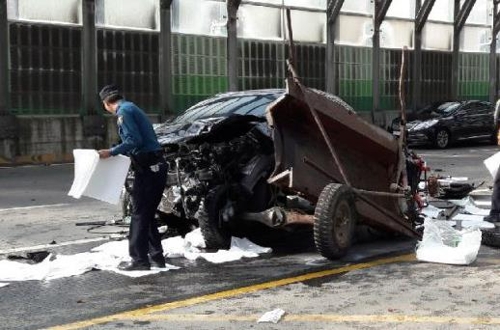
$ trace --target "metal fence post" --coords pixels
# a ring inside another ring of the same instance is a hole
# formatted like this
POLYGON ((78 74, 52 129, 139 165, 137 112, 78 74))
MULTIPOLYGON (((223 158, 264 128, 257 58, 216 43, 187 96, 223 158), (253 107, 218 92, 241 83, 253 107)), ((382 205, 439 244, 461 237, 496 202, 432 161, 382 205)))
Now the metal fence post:
POLYGON ((160 0, 160 24, 159 47, 159 68, 160 70, 159 75, 160 107, 160 114, 163 120, 165 116, 173 114, 173 104, 172 81, 172 51, 171 40, 172 36, 171 31, 171 8, 172 0, 160 0))
POLYGON ((19 126, 17 117, 10 113, 10 81, 9 58, 10 47, 9 38, 9 30, 7 12, 7 0, 0 0, 0 141, 5 142, 0 144, 0 158, 15 160, 16 141, 19 134, 19 126))
POLYGON ((499 0, 493 0, 494 5, 493 10, 493 19, 492 34, 492 38, 490 46, 489 63, 489 102, 495 103, 497 96, 497 56, 496 52, 497 44, 497 36, 500 30, 500 15, 498 12, 498 8, 499 0))
POLYGON ((228 37, 227 35, 227 63, 228 83, 228 87, 229 91, 234 91, 238 90, 238 50, 237 27, 237 14, 240 3, 241 5, 241 0, 227 0, 227 9, 228 13, 227 28, 228 37))
POLYGON ((380 37, 380 29, 381 25, 385 18, 390 5, 392 2, 392 0, 374 0, 373 30, 372 49, 373 47, 372 62, 372 86, 373 104, 371 113, 371 117, 372 123, 375 123, 375 112, 379 111, 380 105, 380 37))
POLYGON ((329 0, 326 14, 327 16, 327 50, 325 63, 326 69, 326 91, 332 94, 337 94, 337 90, 336 81, 338 80, 335 59, 335 25, 342 6, 345 0, 329 0))
POLYGON ((8 20, 7 13, 7 0, 0 0, 0 116, 5 115, 9 113, 9 102, 10 98, 9 91, 9 46, 8 20))
POLYGON ((97 112, 97 52, 96 33, 95 18, 96 0, 82 0, 82 19, 83 23, 82 38, 82 84, 83 104, 82 108, 83 122, 83 131, 87 146, 93 148, 97 149, 105 147, 105 138, 107 129, 105 116, 97 112))

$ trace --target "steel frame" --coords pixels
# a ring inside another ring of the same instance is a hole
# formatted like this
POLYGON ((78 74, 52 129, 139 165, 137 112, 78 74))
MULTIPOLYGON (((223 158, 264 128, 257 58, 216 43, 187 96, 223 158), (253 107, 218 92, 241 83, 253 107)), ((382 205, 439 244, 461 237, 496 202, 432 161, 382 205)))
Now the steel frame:
POLYGON ((96 37, 95 14, 95 0, 82 0, 82 20, 83 24, 82 35, 82 82, 83 104, 82 110, 84 115, 92 115, 97 114, 96 98, 97 92, 97 46, 96 37))
POLYGON ((171 41, 172 37, 171 28, 171 5, 174 0, 160 0, 160 23, 159 46, 159 70, 160 68, 159 76, 160 106, 161 116, 164 117, 173 113, 172 79, 172 68, 171 64, 172 60, 171 41))
POLYGON ((228 11, 227 30, 228 35, 227 38, 227 65, 228 85, 229 91, 234 91, 238 90, 238 50, 237 27, 237 14, 239 7, 241 3, 241 0, 227 0, 227 13, 228 11))
POLYGON ((386 16, 388 10, 393 0, 374 0, 373 30, 373 35, 372 39, 373 43, 372 50, 372 84, 373 104, 371 112, 371 117, 373 124, 375 121, 375 112, 379 111, 380 103, 380 27, 382 23, 386 16))
POLYGON ((7 15, 7 0, 0 0, 0 116, 9 113, 9 46, 8 20, 7 15))
POLYGON ((335 58, 335 26, 342 6, 345 0, 329 0, 327 8, 327 46, 325 64, 326 68, 326 91, 333 94, 337 94, 336 80, 337 80, 336 74, 337 74, 335 58))
POLYGON ((454 23, 453 42, 452 65, 451 97, 454 99, 458 99, 458 80, 459 58, 460 34, 471 11, 476 1, 477 0, 465 0, 461 8, 460 5, 460 0, 454 0, 454 23))
POLYGON ((414 111, 421 105, 421 87, 422 75, 421 71, 422 63, 422 32, 423 28, 434 5, 435 0, 424 0, 424 3, 422 5, 422 0, 416 0, 415 15, 414 47, 413 76, 413 100, 412 107, 414 111))
POLYGON ((492 28, 490 49, 489 58, 489 65, 490 69, 489 72, 489 101, 493 103, 496 101, 497 96, 497 87, 498 83, 497 78, 497 57, 496 53, 497 43, 497 36, 500 31, 500 14, 498 11, 498 7, 500 0, 493 0, 493 21, 492 28))

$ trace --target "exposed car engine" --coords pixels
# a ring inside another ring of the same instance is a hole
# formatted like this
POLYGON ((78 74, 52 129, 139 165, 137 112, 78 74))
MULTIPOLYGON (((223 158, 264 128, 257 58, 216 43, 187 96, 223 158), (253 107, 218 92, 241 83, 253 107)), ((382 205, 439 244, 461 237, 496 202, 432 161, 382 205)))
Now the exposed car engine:
POLYGON ((164 145, 167 160, 169 167, 166 192, 159 209, 165 213, 188 219, 197 220, 197 213, 204 198, 212 188, 218 185, 229 185, 241 182, 243 189, 242 193, 251 194, 253 188, 256 183, 252 176, 264 176, 270 172, 272 163, 264 168, 258 167, 259 159, 268 159, 273 152, 271 139, 262 132, 262 123, 249 121, 244 117, 240 125, 236 125, 244 130, 226 130, 222 128, 215 129, 205 136, 182 143, 164 145))

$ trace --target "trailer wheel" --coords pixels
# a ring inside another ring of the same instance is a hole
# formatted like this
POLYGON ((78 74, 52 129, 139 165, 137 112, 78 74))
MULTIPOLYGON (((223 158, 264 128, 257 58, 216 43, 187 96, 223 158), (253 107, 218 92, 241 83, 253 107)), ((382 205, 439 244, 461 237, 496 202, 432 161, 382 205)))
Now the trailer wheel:
POLYGON ((314 239, 317 250, 323 256, 332 260, 340 258, 346 254, 352 243, 354 228, 355 228, 357 215, 355 210, 352 191, 345 185, 334 183, 330 183, 322 190, 317 203, 314 216, 314 239))
POLYGON ((493 229, 483 229, 482 232, 482 244, 493 247, 499 247, 500 249, 500 232, 497 227, 493 229))
POLYGON ((227 204, 232 202, 229 197, 230 195, 227 187, 221 185, 216 187, 209 192, 206 197, 204 203, 200 209, 198 217, 199 226, 208 249, 227 249, 230 245, 231 235, 228 228, 229 227, 229 223, 223 219, 223 214, 228 207, 232 207, 227 204))

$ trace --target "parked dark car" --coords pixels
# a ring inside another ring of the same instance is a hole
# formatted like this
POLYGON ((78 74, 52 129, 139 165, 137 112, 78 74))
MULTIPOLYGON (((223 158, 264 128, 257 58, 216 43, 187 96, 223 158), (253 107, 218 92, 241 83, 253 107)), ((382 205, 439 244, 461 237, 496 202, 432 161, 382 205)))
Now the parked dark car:
MULTIPOLYGON (((488 140, 495 145, 497 141, 498 123, 494 121, 496 120, 494 105, 490 102, 473 100, 474 101, 447 101, 434 103, 414 113, 409 113, 407 123, 407 141, 408 145, 432 145, 438 148, 446 148, 452 143, 461 140, 488 140)), ((400 125, 399 117, 392 121, 390 129, 395 135, 399 135, 400 125)))

